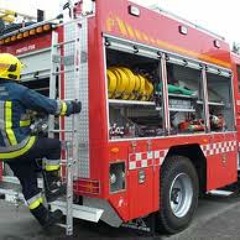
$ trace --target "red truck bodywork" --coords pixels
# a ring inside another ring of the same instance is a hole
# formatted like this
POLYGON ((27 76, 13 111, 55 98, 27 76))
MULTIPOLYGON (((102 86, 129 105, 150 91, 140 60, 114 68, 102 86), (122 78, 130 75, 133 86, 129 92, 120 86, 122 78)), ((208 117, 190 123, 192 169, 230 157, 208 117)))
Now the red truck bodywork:
MULTIPOLYGON (((102 0, 96 2, 96 15, 88 19, 88 48, 89 100, 89 135, 90 179, 80 179, 75 184, 76 194, 104 199, 109 202, 121 219, 125 222, 161 210, 159 203, 161 197, 159 193, 160 185, 161 166, 170 150, 177 146, 198 146, 201 150, 205 160, 200 163, 205 165, 205 190, 208 191, 228 185, 237 180, 237 160, 240 123, 239 117, 240 107, 240 95, 238 89, 237 71, 236 64, 240 65, 239 57, 232 55, 228 43, 214 35, 163 14, 158 13, 124 0, 114 1, 102 0), (104 47, 103 36, 107 35, 113 36, 160 49, 193 59, 219 66, 233 71, 235 101, 236 107, 236 123, 237 131, 232 131, 183 135, 175 135, 160 137, 115 141, 109 139, 107 99, 107 93, 104 47), (109 174, 109 167, 111 163, 124 161, 126 165, 126 189, 115 193, 110 193, 109 174), (96 181, 99 187, 97 193, 92 194, 83 191, 80 185, 83 180, 96 181), (144 184, 139 184, 138 179, 139 168, 144 168, 146 177, 144 184), (129 15, 129 5, 136 6, 140 9, 140 16, 129 15), (180 26, 187 26, 188 30, 186 35, 179 33, 180 26), (215 46, 217 40, 219 47, 215 46), (141 162, 144 161, 144 167, 141 162)), ((51 34, 47 33, 40 36, 35 36, 0 46, 0 52, 8 52, 18 55, 25 54, 46 48, 51 45, 51 34)))

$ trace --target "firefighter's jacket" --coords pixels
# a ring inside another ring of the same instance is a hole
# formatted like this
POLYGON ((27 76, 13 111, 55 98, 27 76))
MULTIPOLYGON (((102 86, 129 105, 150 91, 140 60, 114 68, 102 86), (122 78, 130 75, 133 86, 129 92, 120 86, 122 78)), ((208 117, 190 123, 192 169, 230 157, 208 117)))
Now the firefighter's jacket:
POLYGON ((28 113, 30 109, 31 110, 48 114, 57 115, 67 115, 71 113, 71 104, 61 101, 50 99, 44 96, 17 83, 11 81, 0 79, 0 160, 10 159, 18 157, 22 155, 28 151, 34 144, 36 140, 36 136, 32 136, 30 126, 31 124, 30 117, 28 113))

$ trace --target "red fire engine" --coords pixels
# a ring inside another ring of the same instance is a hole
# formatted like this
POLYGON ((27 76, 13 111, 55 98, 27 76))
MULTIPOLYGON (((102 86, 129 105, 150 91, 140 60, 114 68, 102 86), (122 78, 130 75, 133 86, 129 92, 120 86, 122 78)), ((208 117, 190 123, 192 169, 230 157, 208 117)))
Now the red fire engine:
MULTIPOLYGON (((77 156, 73 170, 73 193, 79 199, 72 204, 71 214, 75 217, 91 221, 101 220, 115 227, 123 225, 147 230, 150 216, 155 228, 160 231, 175 233, 185 228, 191 221, 198 204, 199 195, 225 187, 237 181, 238 173, 240 117, 240 57, 231 53, 229 46, 222 37, 167 13, 150 10, 125 0, 114 1, 102 0, 94 2, 92 11, 82 14, 77 11, 71 11, 72 20, 66 23, 58 23, 54 21, 44 21, 4 34, 1 38, 0 52, 8 52, 17 55, 26 65, 22 78, 23 84, 51 97, 58 97, 63 99, 76 97, 83 103, 83 110, 75 124, 77 156), (72 47, 67 46, 72 43, 72 47)), ((70 137, 63 131, 72 127, 71 119, 59 119, 59 135, 64 142, 70 137)), ((63 209, 66 214, 66 205, 57 202, 51 207, 63 209)), ((3 182, 13 178, 6 176, 4 168, 1 175, 3 182)))

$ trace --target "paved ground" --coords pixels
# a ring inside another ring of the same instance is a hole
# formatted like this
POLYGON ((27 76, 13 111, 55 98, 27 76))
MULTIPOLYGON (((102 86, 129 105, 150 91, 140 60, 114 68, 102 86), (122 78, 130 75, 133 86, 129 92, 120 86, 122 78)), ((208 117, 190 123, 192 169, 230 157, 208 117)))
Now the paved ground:
POLYGON ((74 228, 74 236, 70 238, 65 237, 64 230, 58 227, 54 228, 51 232, 44 232, 33 218, 28 212, 24 205, 17 209, 13 206, 0 200, 0 240, 47 240, 54 239, 58 240, 69 239, 100 240, 108 240, 112 239, 117 240, 188 240, 197 240, 206 239, 211 240, 218 239, 223 239, 240 240, 240 196, 222 197, 209 196, 204 199, 200 200, 198 210, 193 222, 188 229, 174 236, 152 236, 142 235, 130 229, 115 229, 105 225, 106 224, 92 224, 81 221, 75 221, 74 228))

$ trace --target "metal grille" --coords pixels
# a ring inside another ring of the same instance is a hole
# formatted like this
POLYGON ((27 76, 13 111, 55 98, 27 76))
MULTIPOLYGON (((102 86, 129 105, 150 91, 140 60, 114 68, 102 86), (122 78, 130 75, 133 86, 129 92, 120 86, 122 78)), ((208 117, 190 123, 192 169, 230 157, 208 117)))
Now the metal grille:
MULTIPOLYGON (((64 42, 71 41, 79 34, 79 40, 82 44, 79 44, 79 48, 76 48, 76 43, 67 44, 64 48, 64 56, 71 60, 71 56, 76 56, 75 51, 82 51, 77 55, 81 56, 80 60, 78 75, 75 71, 73 72, 65 72, 64 93, 65 99, 72 99, 76 98, 82 102, 82 111, 79 117, 77 122, 76 129, 78 133, 78 160, 74 174, 77 177, 88 178, 90 177, 89 154, 89 117, 88 90, 88 66, 87 55, 88 51, 87 38, 87 19, 83 18, 80 23, 75 21, 67 23, 64 27, 64 42), (75 77, 79 78, 79 81, 76 81, 75 77)), ((72 123, 71 119, 66 119, 65 129, 72 129, 72 123)), ((73 66, 71 64, 65 64, 65 71, 72 69, 73 66)), ((66 140, 69 140, 71 138, 71 134, 66 134, 66 140)), ((79 61, 76 58, 73 62, 79 61)), ((69 59, 69 63, 72 61, 69 59)))

